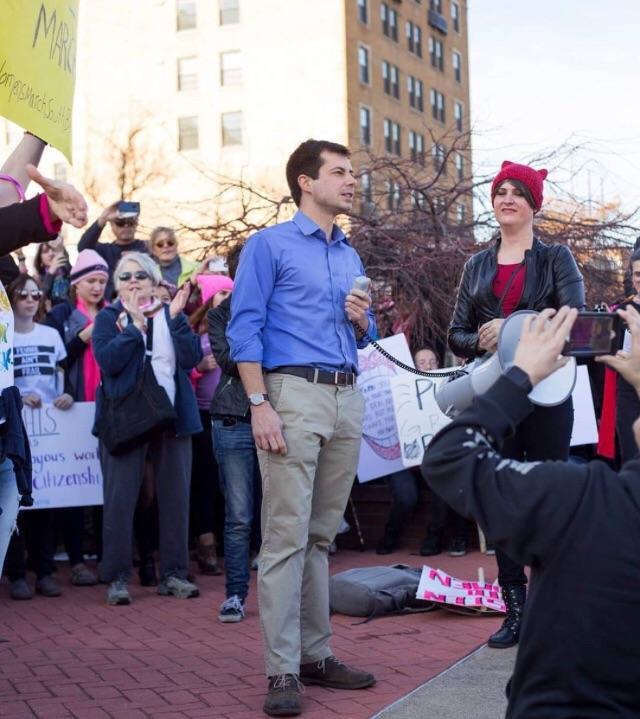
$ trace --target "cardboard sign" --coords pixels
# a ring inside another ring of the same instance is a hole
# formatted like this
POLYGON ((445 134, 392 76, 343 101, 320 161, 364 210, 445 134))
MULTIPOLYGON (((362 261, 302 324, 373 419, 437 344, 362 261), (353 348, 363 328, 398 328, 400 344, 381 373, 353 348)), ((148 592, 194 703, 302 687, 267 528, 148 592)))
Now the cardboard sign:
POLYGON ((461 607, 483 608, 504 613, 506 608, 501 596, 499 585, 483 582, 462 580, 452 577, 442 570, 424 565, 416 595, 418 599, 461 607))
POLYGON ((91 402, 76 402, 68 411, 59 410, 50 404, 37 409, 23 408, 23 417, 30 441, 33 467, 33 485, 34 509, 44 508, 103 505, 103 485, 98 453, 98 439, 91 434, 95 413, 95 404, 91 402))
POLYGON ((593 444, 598 442, 598 430, 587 366, 581 364, 577 369, 576 383, 572 395, 574 418, 570 445, 575 446, 587 444, 593 444))
POLYGON ((0 4, 0 114, 31 132, 60 150, 71 163, 72 157, 71 129, 73 100, 75 85, 78 13, 79 0, 3 0, 0 4))

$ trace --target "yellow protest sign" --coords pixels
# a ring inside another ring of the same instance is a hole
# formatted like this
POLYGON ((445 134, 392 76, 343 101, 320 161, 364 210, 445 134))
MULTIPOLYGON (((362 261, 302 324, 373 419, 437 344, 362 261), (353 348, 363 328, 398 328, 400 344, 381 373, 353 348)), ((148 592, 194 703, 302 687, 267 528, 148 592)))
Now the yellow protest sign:
POLYGON ((0 0, 0 115, 18 124, 57 148, 71 161, 72 156, 71 141, 72 112, 75 81, 78 11, 79 0, 0 0))

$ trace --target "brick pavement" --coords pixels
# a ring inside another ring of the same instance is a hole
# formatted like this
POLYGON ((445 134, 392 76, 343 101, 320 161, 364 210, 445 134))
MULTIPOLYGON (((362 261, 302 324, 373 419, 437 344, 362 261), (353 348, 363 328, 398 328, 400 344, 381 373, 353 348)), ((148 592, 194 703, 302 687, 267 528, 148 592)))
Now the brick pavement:
MULTIPOLYGON (((223 597, 223 577, 197 577, 202 597, 188 601, 162 597, 134 582, 131 586, 134 603, 129 607, 108 607, 104 601, 105 587, 79 588, 69 586, 66 569, 57 574, 65 593, 59 598, 17 602, 9 600, 6 579, 0 587, 0 637, 10 640, 0 645, 0 717, 11 719, 34 717, 45 719, 199 719, 254 719, 260 716, 265 689, 259 627, 253 577, 247 620, 236 625, 217 622, 217 609, 223 597)), ((365 719, 435 675, 483 643, 500 622, 498 618, 461 616, 441 610, 430 613, 385 617, 361 625, 351 617, 334 616, 334 650, 341 659, 376 673, 377 684, 369 690, 346 692, 313 687, 306 688, 303 715, 306 719, 365 719)), ((378 557, 372 552, 341 551, 332 560, 332 573, 352 567, 400 562, 419 567, 422 559, 401 551, 387 557, 378 557)), ((496 577, 495 561, 474 552, 463 558, 435 557, 431 563, 457 576, 476 578, 478 566, 483 565, 488 581, 496 577)))

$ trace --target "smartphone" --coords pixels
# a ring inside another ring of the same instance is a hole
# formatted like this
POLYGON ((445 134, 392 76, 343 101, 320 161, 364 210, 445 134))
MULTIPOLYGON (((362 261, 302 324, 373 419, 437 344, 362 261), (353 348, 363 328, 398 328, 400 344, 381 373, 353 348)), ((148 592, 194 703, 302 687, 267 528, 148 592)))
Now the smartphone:
POLYGON ((117 215, 118 219, 124 219, 136 217, 140 215, 140 202, 134 202, 120 201, 117 205, 117 215))
POLYGON ((208 271, 211 272, 224 273, 228 271, 227 265, 224 259, 220 258, 216 258, 208 260, 208 271))
POLYGON ((352 288, 366 292, 369 292, 371 284, 370 278, 363 276, 359 276, 353 279, 352 288))
POLYGON ((616 313, 598 312, 580 312, 571 330, 570 336, 563 350, 564 355, 579 357, 590 357, 608 354, 615 354, 620 346, 624 327, 621 319, 616 313))

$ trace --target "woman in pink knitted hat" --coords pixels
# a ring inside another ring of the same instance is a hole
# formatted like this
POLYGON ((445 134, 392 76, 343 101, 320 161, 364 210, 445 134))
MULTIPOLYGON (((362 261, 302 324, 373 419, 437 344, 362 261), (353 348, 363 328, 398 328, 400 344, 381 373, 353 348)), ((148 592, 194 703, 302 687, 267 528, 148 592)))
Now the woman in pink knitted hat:
MULTIPOLYGON (((448 344, 455 355, 471 359, 496 351, 500 328, 505 318, 514 311, 527 309, 537 311, 566 305, 580 309, 585 305, 584 282, 571 252, 566 245, 544 243, 535 236, 534 219, 543 203, 543 184, 548 171, 505 160, 492 183, 491 198, 499 233, 489 246, 471 257, 463 269, 453 316, 448 333, 448 344)), ((567 460, 573 421, 573 407, 570 399, 555 407, 535 406, 534 411, 519 427, 516 433, 503 448, 503 456, 521 461, 552 460, 567 460)), ((498 577, 507 611, 503 626, 489 638, 489 646, 497 648, 512 646, 518 642, 527 581, 523 568, 497 549, 498 577)))

